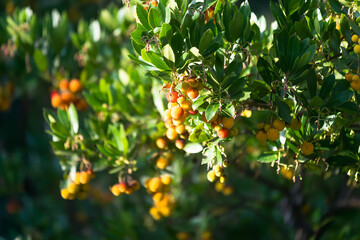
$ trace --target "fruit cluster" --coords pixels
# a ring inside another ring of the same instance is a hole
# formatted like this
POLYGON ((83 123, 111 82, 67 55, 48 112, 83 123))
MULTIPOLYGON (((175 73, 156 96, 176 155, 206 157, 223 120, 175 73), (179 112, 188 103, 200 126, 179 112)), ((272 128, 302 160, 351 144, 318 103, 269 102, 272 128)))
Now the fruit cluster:
POLYGON ((152 197, 154 206, 149 209, 150 215, 156 220, 160 220, 161 218, 170 216, 170 215, 173 210, 175 206, 175 201, 174 197, 170 193, 170 185, 173 179, 168 175, 162 175, 161 177, 157 177, 151 178, 146 180, 145 185, 148 192, 153 195, 152 197))
POLYGON ((360 90, 360 80, 359 75, 355 74, 349 72, 345 74, 345 78, 349 83, 350 81, 350 85, 353 90, 356 91, 360 90))
POLYGON ((78 110, 84 110, 88 107, 86 102, 82 97, 80 93, 82 86, 81 82, 77 79, 72 79, 70 82, 66 79, 64 79, 60 81, 59 85, 59 89, 57 92, 56 90, 51 93, 51 103, 54 108, 58 108, 58 107, 64 110, 72 103, 73 103, 78 110))
POLYGON ((224 117, 215 113, 214 117, 209 120, 206 119, 205 112, 202 115, 202 120, 206 123, 210 123, 212 128, 216 133, 219 138, 223 139, 228 137, 229 136, 233 137, 237 135, 239 131, 235 128, 233 128, 235 120, 231 117, 224 117))
POLYGON ((70 180, 66 188, 61 189, 61 194, 62 198, 68 200, 73 200, 76 196, 79 200, 83 200, 87 197, 87 193, 90 189, 89 181, 95 176, 91 170, 87 170, 89 171, 85 171, 77 172, 75 173, 75 177, 72 182, 72 180, 70 180))
POLYGON ((217 181, 215 184, 215 190, 218 192, 220 192, 227 196, 232 194, 234 191, 233 187, 230 186, 220 182, 221 181, 217 181))
POLYGON ((228 167, 227 166, 227 161, 224 161, 223 164, 223 166, 215 165, 212 170, 208 171, 207 176, 207 178, 210 182, 214 182, 218 176, 219 179, 219 182, 224 184, 227 178, 226 173, 225 175, 224 168, 228 167))
POLYGON ((280 135, 279 132, 282 131, 285 127, 285 122, 279 119, 275 119, 271 124, 269 123, 265 124, 264 122, 259 122, 257 125, 258 131, 256 132, 256 136, 257 140, 263 143, 267 141, 265 140, 274 141, 278 140, 280 135))
POLYGON ((166 151, 168 152, 161 153, 159 157, 157 158, 156 163, 157 168, 164 170, 162 169, 164 169, 171 164, 174 158, 174 154, 170 151, 166 151))
POLYGON ((301 153, 307 156, 312 154, 314 151, 314 146, 311 142, 305 141, 301 144, 300 148, 301 152, 301 153))
POLYGON ((119 196, 124 193, 128 195, 129 195, 140 188, 140 185, 138 181, 136 180, 131 180, 129 181, 121 181, 110 188, 110 190, 114 196, 119 196))

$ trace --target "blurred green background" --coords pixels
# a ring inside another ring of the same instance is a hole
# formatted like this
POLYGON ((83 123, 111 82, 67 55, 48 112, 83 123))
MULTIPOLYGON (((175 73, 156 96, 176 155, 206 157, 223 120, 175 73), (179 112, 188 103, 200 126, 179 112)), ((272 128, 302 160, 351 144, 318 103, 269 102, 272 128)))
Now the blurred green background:
MULTIPOLYGON (((114 180, 106 173, 100 173, 93 185, 89 197, 85 200, 64 201, 59 195, 59 182, 62 178, 62 172, 58 161, 53 155, 49 141, 50 137, 45 133, 47 126, 43 119, 42 108, 50 108, 50 93, 53 84, 46 77, 28 69, 26 55, 20 50, 11 58, 3 52, 0 59, 0 80, 3 90, 8 82, 14 83, 15 89, 11 96, 11 105, 8 110, 0 112, 0 239, 186 239, 178 233, 188 233, 191 239, 307 239, 311 236, 315 239, 359 239, 360 204, 358 188, 347 188, 347 178, 343 175, 332 175, 316 171, 302 172, 303 181, 292 182, 286 174, 276 174, 276 169, 264 165, 256 164, 252 160, 237 162, 236 167, 229 170, 229 186, 233 187, 233 192, 219 192, 214 185, 205 180, 206 169, 199 167, 198 159, 194 159, 186 164, 189 174, 181 185, 181 193, 176 211, 170 218, 157 222, 152 219, 147 212, 151 204, 151 198, 143 188, 133 195, 114 199, 107 187, 114 180), (206 234, 211 231, 211 238, 206 234)), ((83 19, 87 22, 97 18, 102 9, 116 9, 122 6, 122 1, 83 0, 77 1, 46 0, 30 1, 13 1, 1 0, 0 5, 1 26, 0 31, 0 44, 9 48, 5 17, 14 13, 17 9, 29 6, 40 21, 55 8, 60 12, 66 12, 71 23, 69 28, 76 29, 79 19, 83 19)), ((61 61, 68 65, 67 70, 71 69, 72 74, 79 74, 81 67, 75 64, 74 53, 79 51, 70 42, 66 42, 67 50, 59 53, 61 61)), ((255 1, 249 1, 253 9, 258 15, 263 15, 272 20, 267 1, 255 1)), ((237 148, 233 146, 231 158, 244 159, 254 150, 247 147, 237 148)), ((239 141, 247 142, 247 135, 239 137, 239 141)), ((122 57, 120 52, 116 56, 115 61, 122 57)), ((128 32, 124 31, 123 36, 128 38, 128 32)), ((245 119, 237 124, 247 124, 245 119)), ((35 43, 41 48, 42 42, 35 43)))

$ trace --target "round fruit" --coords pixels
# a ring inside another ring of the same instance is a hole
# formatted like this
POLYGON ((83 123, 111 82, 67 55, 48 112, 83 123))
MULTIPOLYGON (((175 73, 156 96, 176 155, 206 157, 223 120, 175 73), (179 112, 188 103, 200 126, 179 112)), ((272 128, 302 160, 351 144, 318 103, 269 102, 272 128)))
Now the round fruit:
POLYGON ((59 107, 61 105, 62 101, 60 95, 57 93, 55 93, 51 98, 51 105, 55 108, 59 107))
POLYGON ((110 190, 111 190, 112 194, 116 196, 119 196, 121 193, 119 187, 119 185, 117 184, 115 185, 113 185, 110 190))
POLYGON ((227 179, 227 176, 225 175, 222 176, 221 175, 219 179, 220 183, 225 183, 227 179))
POLYGON ((345 79, 350 82, 351 81, 352 81, 353 74, 351 73, 346 73, 345 75, 345 79))
POLYGON ((232 128, 234 125, 234 119, 232 118, 224 118, 222 121, 224 127, 227 128, 232 128))
POLYGON ((171 111, 171 115, 173 119, 177 120, 181 118, 184 114, 184 112, 183 108, 179 106, 176 106, 172 108, 171 111))
POLYGON ((269 124, 265 124, 264 129, 266 131, 268 131, 271 127, 271 125, 269 124))
POLYGON ((69 193, 73 194, 76 193, 79 189, 79 185, 74 184, 76 183, 71 182, 68 186, 67 188, 69 193))
POLYGON ((69 84, 69 87, 70 91, 75 93, 76 92, 80 91, 82 87, 82 86, 81 82, 77 79, 72 79, 69 84))
POLYGON ((175 126, 171 126, 173 127, 168 128, 166 132, 166 136, 169 138, 167 139, 174 140, 177 138, 177 133, 175 129, 175 126))
POLYGON ((186 98, 184 96, 180 96, 177 100, 177 103, 182 104, 186 101, 186 98))
POLYGON ((198 82, 194 77, 190 78, 189 78, 187 82, 190 86, 192 88, 197 88, 199 83, 198 82))
POLYGON ((166 96, 168 101, 168 102, 175 103, 177 102, 178 97, 178 93, 174 91, 169 91, 166 96))
POLYGON ((285 127, 285 122, 279 119, 275 119, 277 120, 274 120, 273 125, 274 128, 280 131, 282 131, 285 127))
POLYGON ((73 95, 68 91, 64 91, 66 92, 62 92, 61 95, 61 100, 64 102, 69 102, 73 100, 73 95))
POLYGON ((187 91, 187 96, 192 99, 196 99, 199 95, 199 91, 197 89, 189 88, 187 91))
POLYGON ((158 2, 156 0, 152 0, 150 3, 154 6, 157 7, 158 6, 158 2))
POLYGON ((69 86, 69 82, 65 79, 64 79, 62 80, 61 80, 59 84, 59 88, 62 90, 67 90, 69 86))
POLYGON ((189 87, 189 84, 185 82, 183 82, 180 89, 183 93, 186 93, 189 87))
POLYGON ((149 183, 149 190, 152 192, 159 192, 161 190, 162 186, 161 178, 157 177, 153 178, 152 178, 149 183))
POLYGON ((213 182, 214 182, 216 178, 215 171, 214 170, 210 170, 207 174, 207 177, 208 181, 213 182))
POLYGON ((270 128, 267 132, 267 138, 271 141, 276 141, 279 137, 279 130, 278 130, 275 128, 270 128))
POLYGON ((86 171, 82 171, 81 173, 80 171, 79 180, 81 184, 86 184, 90 181, 90 177, 91 177, 86 171))
POLYGON ((352 81, 350 85, 353 90, 356 91, 360 90, 360 80, 356 81, 352 81))
POLYGON ((156 140, 156 144, 159 149, 164 149, 167 145, 167 141, 165 137, 161 137, 156 140))
POLYGON ((252 114, 252 111, 247 109, 245 109, 241 114, 241 116, 243 116, 247 118, 250 118, 252 114))
POLYGON ((69 194, 70 194, 68 190, 69 189, 62 189, 61 192, 61 197, 64 199, 68 199, 69 198, 69 194))
POLYGON ((360 79, 358 75, 354 74, 356 75, 353 75, 351 80, 354 81, 359 81, 359 79, 360 79))
POLYGON ((170 128, 174 125, 171 119, 167 119, 165 122, 165 126, 166 128, 170 128))
POLYGON ((290 127, 294 130, 300 130, 301 126, 301 121, 297 118, 293 118, 295 119, 292 119, 290 127))
POLYGON ((264 128, 265 125, 264 122, 260 122, 258 123, 257 124, 257 128, 260 129, 264 128))
POLYGON ((354 34, 351 38, 351 40, 355 43, 357 43, 359 39, 358 35, 354 34))
POLYGON ((267 136, 266 132, 262 130, 258 130, 256 133, 256 139, 261 142, 266 142, 267 138, 267 136))
POLYGON ((170 162, 167 158, 163 157, 162 157, 158 158, 158 159, 156 163, 156 166, 160 169, 165 169, 170 163, 170 162))
POLYGON ((232 137, 239 135, 238 134, 238 129, 237 128, 233 128, 229 130, 229 136, 232 137))
POLYGON ((75 105, 78 110, 85 110, 87 108, 87 104, 85 100, 83 99, 79 99, 76 103, 75 105))
POLYGON ((354 51, 356 54, 360 54, 360 45, 358 44, 354 46, 354 51))
POLYGON ((167 120, 173 118, 171 117, 171 113, 170 109, 168 109, 164 111, 164 119, 167 120))
POLYGON ((178 125, 178 127, 177 125, 175 129, 178 134, 183 134, 185 131, 185 125, 178 125))
POLYGON ((181 105, 181 107, 182 107, 184 111, 188 111, 192 109, 192 102, 188 100, 184 101, 181 105))
POLYGON ((183 139, 177 139, 175 142, 175 146, 179 149, 181 150, 185 147, 186 143, 187 142, 183 139))
POLYGON ((218 125, 216 125, 213 127, 216 132, 217 132, 222 130, 222 126, 218 125))
POLYGON ((183 125, 186 120, 185 114, 184 116, 179 119, 175 120, 174 118, 172 121, 175 126, 183 125))
POLYGON ((150 215, 154 218, 152 219, 159 220, 162 218, 160 213, 157 208, 153 207, 151 207, 149 211, 150 215))
POLYGON ((169 185, 170 184, 172 180, 171 176, 167 175, 163 175, 162 177, 161 175, 161 180, 164 185, 169 185))
POLYGON ((305 155, 307 156, 308 155, 312 154, 314 151, 314 145, 310 142, 304 141, 301 145, 301 152, 305 155))
POLYGON ((162 216, 166 217, 170 216, 171 212, 171 209, 168 207, 162 207, 158 208, 158 209, 162 216))
POLYGON ((229 134, 229 130, 227 128, 223 128, 223 129, 217 132, 217 136, 220 138, 224 139, 224 138, 228 137, 229 134))

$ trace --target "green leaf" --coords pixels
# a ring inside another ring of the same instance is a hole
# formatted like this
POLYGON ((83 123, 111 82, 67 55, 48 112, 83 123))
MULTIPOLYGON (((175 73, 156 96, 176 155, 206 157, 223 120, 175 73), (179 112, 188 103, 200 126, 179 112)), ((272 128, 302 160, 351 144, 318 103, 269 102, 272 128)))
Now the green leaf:
POLYGON ((210 30, 212 29, 208 29, 202 36, 200 40, 199 46, 199 50, 201 54, 205 49, 209 47, 210 44, 214 38, 214 35, 212 31, 210 30))
POLYGON ((322 86, 320 90, 319 97, 320 97, 325 100, 332 90, 334 86, 335 82, 335 78, 334 74, 330 75, 324 80, 324 81, 322 86))
POLYGON ((33 55, 36 64, 39 70, 43 72, 47 70, 48 64, 48 62, 46 56, 38 49, 36 49, 34 53, 34 57, 33 55))
POLYGON ((65 126, 58 122, 51 122, 50 125, 50 127, 54 134, 60 138, 65 139, 69 136, 69 132, 67 128, 65 126))
POLYGON ((136 7, 136 13, 142 25, 148 30, 152 29, 151 28, 149 24, 148 17, 148 13, 141 4, 138 3, 136 7))
POLYGON ((336 92, 332 95, 328 101, 322 106, 326 107, 332 107, 339 106, 348 101, 354 94, 355 93, 351 90, 347 89, 347 90, 336 92))
POLYGON ((233 17, 229 24, 230 37, 232 41, 234 41, 239 38, 241 33, 243 22, 243 17, 240 11, 236 11, 236 12, 233 17))
POLYGON ((148 21, 152 29, 155 29, 157 27, 161 27, 162 21, 162 16, 161 11, 157 8, 151 8, 149 12, 148 19, 148 21))
POLYGON ((170 45, 168 44, 164 46, 162 50, 163 56, 170 61, 170 62, 175 63, 175 56, 173 51, 170 45))
POLYGON ((204 123, 201 123, 201 124, 195 127, 189 136, 189 141, 197 143, 199 143, 207 141, 211 139, 211 137, 204 129, 204 123))
POLYGON ((348 156, 338 155, 334 156, 331 156, 325 161, 332 165, 337 166, 349 166, 357 164, 357 160, 348 156))
POLYGON ((291 123, 292 119, 290 115, 291 113, 290 107, 277 96, 275 100, 278 108, 279 114, 279 115, 285 122, 290 123, 291 123))
POLYGON ((185 146, 183 150, 188 153, 191 153, 192 154, 201 152, 203 149, 202 145, 199 143, 192 142, 188 142, 185 146))
POLYGON ((311 69, 309 72, 308 76, 307 77, 307 84, 310 94, 311 97, 314 97, 316 95, 317 85, 317 77, 315 72, 314 69, 311 69))
POLYGON ((210 103, 208 107, 207 107, 205 112, 205 116, 207 120, 211 120, 214 117, 218 110, 220 106, 220 104, 221 103, 217 102, 214 101, 210 103))
POLYGON ((78 133, 79 126, 78 115, 75 107, 74 104, 71 103, 69 108, 68 109, 68 117, 71 124, 72 131, 76 134, 78 133))
POLYGON ((277 160, 278 158, 278 154, 276 153, 265 153, 261 154, 257 160, 257 161, 265 163, 269 163, 277 160))

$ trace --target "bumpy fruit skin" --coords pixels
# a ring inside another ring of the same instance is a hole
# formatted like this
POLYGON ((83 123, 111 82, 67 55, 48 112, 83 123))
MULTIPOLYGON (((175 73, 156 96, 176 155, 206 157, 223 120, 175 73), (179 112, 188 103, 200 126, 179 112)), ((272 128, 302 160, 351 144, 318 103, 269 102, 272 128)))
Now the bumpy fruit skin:
POLYGON ((223 139, 228 137, 229 133, 229 129, 225 128, 223 128, 223 129, 217 132, 217 135, 218 137, 223 139))
POLYGON ((346 73, 345 75, 345 79, 350 82, 351 81, 352 81, 353 74, 351 73, 346 73))
POLYGON ((207 177, 208 181, 213 182, 214 182, 216 178, 215 171, 214 170, 210 170, 207 174, 207 177))
POLYGON ((163 175, 162 177, 161 175, 161 181, 164 185, 168 185, 171 184, 172 179, 171 176, 167 175, 163 175))
POLYGON ((181 118, 184 114, 184 112, 183 108, 180 107, 180 106, 176 106, 172 108, 171 111, 171 115, 173 119, 177 120, 181 118))
POLYGON ((192 99, 196 99, 199 95, 199 91, 197 89, 189 88, 187 91, 187 96, 192 99))
POLYGON ((69 193, 74 194, 79 190, 79 185, 74 184, 76 183, 71 182, 68 186, 67 189, 69 193))
POLYGON ((356 73, 355 75, 353 75, 351 80, 354 81, 359 81, 360 78, 359 77, 356 73))
POLYGON ((264 122, 261 122, 257 123, 257 128, 259 129, 263 129, 265 125, 265 123, 264 122))
POLYGON ((176 127, 175 129, 178 134, 182 134, 186 131, 185 127, 186 126, 182 124, 177 126, 176 127))
POLYGON ((357 43, 359 39, 358 35, 354 34, 351 38, 351 40, 355 43, 357 43))
POLYGON ((232 118, 224 118, 222 121, 224 127, 229 129, 233 127, 234 125, 234 119, 232 118))
POLYGON ((69 89, 70 91, 75 93, 81 90, 82 89, 82 85, 80 81, 77 79, 72 79, 69 84, 69 89))
POLYGON ((275 128, 270 128, 267 132, 267 138, 271 141, 276 141, 279 137, 279 130, 278 130, 275 128))
POLYGON ((256 139, 261 142, 263 143, 266 142, 267 138, 267 136, 266 132, 262 130, 258 130, 256 134, 256 139))
POLYGON ((301 146, 300 149, 301 147, 301 152, 305 155, 307 156, 308 155, 312 154, 314 151, 314 145, 310 142, 304 141, 301 146))
POLYGON ((86 171, 81 171, 83 172, 80 172, 79 180, 81 184, 86 184, 90 181, 91 177, 86 171))
POLYGON ((266 131, 268 131, 271 127, 271 125, 269 124, 265 124, 264 129, 266 131))
POLYGON ((277 120, 274 120, 273 125, 274 128, 280 131, 282 131, 285 127, 285 122, 279 119, 275 119, 277 120))
POLYGON ((360 54, 360 45, 358 44, 354 46, 354 51, 356 54, 360 54))
POLYGON ((177 133, 175 129, 175 126, 168 128, 166 132, 166 136, 169 138, 167 139, 174 140, 177 138, 177 133))
POLYGON ((175 142, 175 146, 179 149, 181 150, 185 147, 186 143, 187 142, 183 139, 177 139, 175 142))
POLYGON ((188 100, 184 101, 181 105, 181 107, 182 107, 184 111, 188 111, 192 109, 192 102, 188 100))
POLYGON ((70 92, 66 91, 64 92, 62 92, 61 95, 61 100, 64 102, 69 102, 73 100, 73 96, 70 92))
POLYGON ((156 140, 156 144, 159 149, 164 149, 167 145, 167 141, 165 137, 161 137, 156 140))
POLYGON ((300 130, 301 126, 301 121, 297 118, 293 118, 295 119, 292 119, 290 127, 294 130, 300 130))
POLYGON ((168 102, 175 103, 177 102, 178 97, 178 93, 174 91, 169 91, 166 96, 168 101, 168 102))

